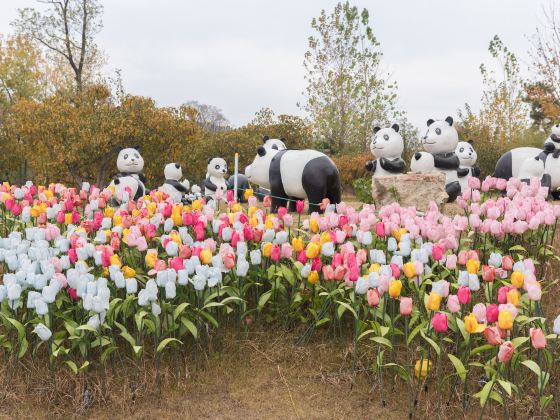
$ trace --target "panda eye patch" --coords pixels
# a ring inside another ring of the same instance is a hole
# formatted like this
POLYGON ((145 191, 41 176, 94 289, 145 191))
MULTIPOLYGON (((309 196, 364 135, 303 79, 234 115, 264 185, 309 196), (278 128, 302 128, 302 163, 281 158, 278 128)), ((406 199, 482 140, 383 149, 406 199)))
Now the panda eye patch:
POLYGON ((386 134, 382 137, 387 141, 389 140, 389 136, 386 134))
POLYGON ((125 154, 124 157, 125 160, 128 159, 128 154, 125 154))
POLYGON ((139 155, 137 154, 135 154, 135 156, 138 160, 139 159, 139 155))
POLYGON ((219 165, 215 165, 215 169, 219 169, 221 167, 219 165))
POLYGON ((275 144, 273 147, 272 145, 272 149, 277 150, 278 150, 278 148, 275 144))
POLYGON ((459 150, 461 153, 464 152, 464 148, 460 148, 460 150, 459 150))
POLYGON ((440 128, 436 128, 435 132, 436 132, 437 135, 440 135, 441 133, 441 129, 440 128))

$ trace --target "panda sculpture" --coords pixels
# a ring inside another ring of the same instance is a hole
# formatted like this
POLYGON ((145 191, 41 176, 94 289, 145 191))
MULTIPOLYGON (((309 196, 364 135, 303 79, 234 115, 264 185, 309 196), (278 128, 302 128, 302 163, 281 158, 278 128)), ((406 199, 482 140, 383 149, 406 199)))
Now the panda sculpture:
POLYGON ((471 177, 480 178, 480 168, 476 164, 477 158, 477 154, 473 147, 473 140, 469 140, 465 142, 459 142, 456 148, 455 152, 459 159, 460 163, 460 168, 465 168, 469 171, 467 175, 459 178, 459 182, 461 186, 461 190, 464 191, 468 188, 468 178, 471 177))
POLYGON ((340 176, 335 164, 329 157, 322 153, 314 150, 280 150, 268 149, 263 146, 259 146, 252 164, 247 167, 246 172, 250 182, 259 185, 264 188, 270 189, 272 200, 272 211, 276 211, 279 206, 286 206, 288 197, 293 205, 296 199, 309 199, 309 212, 320 211, 319 203, 326 197, 331 203, 336 204, 341 201, 341 191, 340 176))
POLYGON ((470 171, 465 168, 460 168, 460 162, 458 157, 455 152, 458 142, 458 134, 453 125, 453 118, 449 116, 444 120, 440 120, 434 121, 432 118, 427 121, 428 130, 422 140, 425 152, 417 152, 414 156, 410 166, 413 171, 423 172, 440 171, 444 173, 446 177, 445 184, 445 190, 448 196, 448 202, 454 201, 461 192, 461 186, 459 182, 459 177, 465 177, 470 171), (428 167, 431 163, 433 157, 433 168, 428 167), (426 155, 426 153, 432 154, 432 158, 426 155))
POLYGON ((168 194, 174 202, 181 202, 184 196, 189 193, 190 184, 186 179, 182 180, 183 177, 181 165, 178 163, 168 163, 164 168, 165 183, 157 189, 167 194, 168 194))
POLYGON ((145 195, 146 193, 146 189, 144 184, 145 180, 144 174, 142 173, 144 165, 144 160, 137 148, 125 148, 120 151, 117 158, 117 169, 120 171, 109 185, 115 188, 117 202, 123 201, 123 192, 128 188, 130 192, 130 199, 136 200, 145 195))
POLYGON ((402 154, 404 150, 404 143, 402 137, 399 132, 399 127, 396 123, 389 128, 374 127, 374 136, 370 144, 371 153, 378 159, 366 162, 366 170, 373 172, 374 177, 393 175, 403 173, 405 169, 405 163, 402 158, 402 154))
POLYGON ((263 146, 268 149, 279 150, 285 150, 287 149, 284 138, 278 139, 272 139, 268 136, 266 135, 264 136, 263 137, 263 146))
POLYGON ((225 177, 226 172, 227 174, 227 163, 223 158, 219 157, 208 158, 207 173, 206 178, 204 182, 205 192, 204 194, 208 201, 219 201, 226 198, 225 197, 228 186, 225 177))
POLYGON ((559 149, 560 149, 560 124, 557 124, 552 127, 550 136, 545 140, 544 145, 545 149, 547 149, 547 145, 549 150, 553 149, 549 146, 554 146, 554 150, 559 149))

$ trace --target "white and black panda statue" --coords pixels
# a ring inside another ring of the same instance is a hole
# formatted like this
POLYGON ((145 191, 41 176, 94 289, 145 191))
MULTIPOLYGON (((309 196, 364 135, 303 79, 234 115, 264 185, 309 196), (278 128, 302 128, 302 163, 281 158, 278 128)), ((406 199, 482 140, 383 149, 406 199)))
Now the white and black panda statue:
POLYGON ((266 135, 264 136, 263 137, 263 146, 268 149, 279 150, 285 150, 287 149, 284 138, 278 139, 271 138, 267 135, 266 135))
POLYGON ((378 159, 366 162, 366 170, 373 172, 374 177, 402 174, 405 170, 405 163, 402 158, 402 154, 404 150, 404 143, 402 137, 399 132, 399 128, 398 124, 394 124, 389 128, 374 127, 374 136, 370 144, 371 153, 378 159))
POLYGON ((473 147, 473 140, 469 140, 465 142, 459 142, 456 148, 455 152, 459 159, 460 163, 460 168, 465 168, 469 171, 467 175, 459 178, 459 182, 461 186, 461 190, 464 191, 468 188, 468 178, 471 177, 480 178, 480 168, 476 164, 477 158, 477 154, 473 147))
POLYGON ((458 157, 455 152, 458 142, 458 134, 453 125, 453 118, 449 116, 444 120, 437 120, 429 119, 427 122, 428 129, 425 136, 421 139, 425 152, 417 152, 413 157, 411 164, 412 171, 419 172, 430 172, 433 170, 429 168, 432 159, 426 155, 426 152, 432 155, 433 159, 434 170, 443 172, 446 176, 445 189, 448 196, 448 202, 454 201, 461 192, 461 186, 459 182, 459 177, 465 177, 470 171, 465 168, 460 168, 460 162, 458 157))
POLYGON ((552 127, 550 136, 545 140, 544 145, 545 149, 551 150, 553 149, 549 146, 547 147, 548 143, 549 144, 554 147, 555 150, 560 148, 560 124, 556 124, 552 126, 552 127))
POLYGON ((122 196, 126 189, 130 190, 130 195, 129 199, 136 200, 142 197, 146 194, 145 181, 145 177, 142 172, 144 167, 144 160, 137 148, 125 148, 120 151, 117 158, 117 169, 120 171, 109 185, 115 188, 116 196, 116 200, 119 202, 125 201, 122 196))
POLYGON ((219 201, 225 199, 226 192, 228 187, 225 177, 227 170, 227 163, 223 158, 219 157, 208 158, 207 175, 204 184, 205 190, 204 194, 208 201, 219 201))
POLYGON ((259 146, 252 164, 247 167, 246 172, 250 182, 270 190, 272 201, 272 211, 276 211, 279 206, 286 206, 289 198, 290 200, 291 208, 297 199, 309 199, 309 212, 319 211, 322 200, 327 197, 331 203, 336 204, 341 201, 341 191, 340 176, 337 168, 333 161, 323 153, 313 150, 280 150, 268 149, 263 146, 259 146))
POLYGON ((181 164, 177 163, 168 163, 164 168, 165 183, 157 189, 169 195, 173 201, 177 203, 182 201, 183 197, 190 191, 190 182, 186 179, 182 180, 183 177, 181 164))

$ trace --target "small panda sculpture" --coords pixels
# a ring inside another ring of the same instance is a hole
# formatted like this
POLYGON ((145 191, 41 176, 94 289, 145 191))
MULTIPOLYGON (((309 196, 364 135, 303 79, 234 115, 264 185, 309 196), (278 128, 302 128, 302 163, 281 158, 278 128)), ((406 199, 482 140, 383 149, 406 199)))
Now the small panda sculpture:
POLYGON ((174 202, 181 202, 184 196, 189 192, 190 186, 189 181, 185 179, 181 181, 183 177, 181 164, 177 163, 168 163, 164 168, 165 183, 157 189, 167 194, 168 194, 174 202))
POLYGON ((204 182, 205 192, 206 198, 210 201, 219 201, 225 198, 225 195, 228 188, 225 178, 225 174, 227 173, 227 163, 223 158, 219 157, 208 158, 207 172, 207 176, 204 182))
POLYGON ((544 150, 533 147, 519 147, 511 150, 505 153, 498 159, 493 176, 497 178, 509 179, 513 177, 527 181, 531 178, 536 177, 541 178, 544 172, 544 168, 547 155, 544 150), (542 161, 542 164, 537 161, 542 161))
POLYGON ((320 211, 319 203, 326 197, 334 204, 340 203, 341 198, 341 189, 339 172, 332 160, 323 153, 313 150, 280 150, 268 149, 263 146, 259 146, 255 157, 251 165, 247 167, 246 172, 250 182, 254 183, 270 190, 272 199, 272 211, 276 211, 279 206, 286 206, 288 197, 292 200, 292 205, 296 199, 309 199, 309 212, 320 211))
POLYGON ((268 136, 266 135, 264 136, 263 137, 263 146, 268 149, 279 150, 285 150, 287 149, 284 138, 278 139, 272 139, 268 136))
POLYGON ((460 168, 465 168, 469 171, 467 175, 459 178, 459 182, 461 186, 461 190, 464 191, 468 188, 468 178, 473 177, 480 178, 480 168, 476 164, 477 158, 477 154, 473 147, 473 142, 474 141, 470 140, 466 142, 459 142, 456 148, 455 152, 459 159, 460 163, 460 168))
POLYGON ((389 128, 374 127, 374 136, 370 144, 370 149, 372 153, 377 159, 366 163, 366 169, 373 172, 374 177, 393 175, 403 173, 405 169, 405 163, 402 158, 402 154, 404 150, 404 143, 402 137, 399 132, 399 127, 396 123, 389 128))
MULTIPOLYGON (((458 179, 467 175, 469 171, 465 168, 459 168, 460 164, 459 159, 455 153, 458 142, 458 134, 453 125, 453 118, 449 116, 444 120, 434 121, 432 118, 427 121, 428 130, 423 138, 423 143, 425 151, 433 156, 434 170, 443 172, 446 176, 446 181, 445 189, 448 196, 448 202, 454 201, 461 192, 461 186, 458 179)), ((429 165, 431 159, 420 151, 414 155, 411 167, 413 171, 424 172, 431 172, 429 165)))
POLYGON ((144 174, 142 173, 144 165, 144 160, 137 148, 125 148, 120 151, 117 158, 117 168, 119 172, 109 186, 114 186, 116 193, 117 201, 121 201, 123 192, 128 188, 130 191, 130 199, 136 200, 145 195, 146 193, 146 189, 144 184, 145 180, 144 174))
POLYGON ((550 136, 545 140, 544 145, 545 149, 551 150, 555 150, 560 149, 560 124, 557 124, 552 127, 550 136), (553 145, 554 149, 552 149, 551 145, 552 147, 553 145))

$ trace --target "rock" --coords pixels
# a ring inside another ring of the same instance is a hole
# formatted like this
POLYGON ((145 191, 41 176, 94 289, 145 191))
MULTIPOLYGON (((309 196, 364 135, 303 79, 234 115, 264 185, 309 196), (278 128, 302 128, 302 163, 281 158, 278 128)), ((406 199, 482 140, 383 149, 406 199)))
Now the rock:
POLYGON ((431 201, 434 201, 441 209, 448 197, 445 191, 445 174, 441 172, 425 173, 411 173, 413 172, 400 175, 376 177, 372 177, 372 195, 377 207, 379 207, 396 202, 405 207, 415 207, 420 211, 425 211, 431 201))

